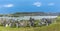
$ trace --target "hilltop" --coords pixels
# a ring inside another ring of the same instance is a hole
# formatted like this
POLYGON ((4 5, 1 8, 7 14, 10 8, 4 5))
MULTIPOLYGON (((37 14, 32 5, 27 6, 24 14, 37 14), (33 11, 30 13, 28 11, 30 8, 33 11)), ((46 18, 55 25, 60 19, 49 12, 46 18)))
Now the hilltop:
POLYGON ((60 13, 51 13, 39 12, 15 12, 17 13, 9 14, 4 14, 6 15, 0 14, 0 16, 9 16, 14 17, 25 16, 56 16, 60 15, 60 13))

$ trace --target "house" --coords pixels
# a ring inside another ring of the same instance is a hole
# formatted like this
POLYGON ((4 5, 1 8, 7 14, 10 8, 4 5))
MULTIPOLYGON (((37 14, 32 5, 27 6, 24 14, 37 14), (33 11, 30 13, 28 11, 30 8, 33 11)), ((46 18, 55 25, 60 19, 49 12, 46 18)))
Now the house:
POLYGON ((32 26, 34 26, 34 19, 30 17, 29 21, 29 25, 32 26))
POLYGON ((47 26, 51 24, 54 19, 42 18, 40 22, 39 23, 40 26, 45 25, 47 26))

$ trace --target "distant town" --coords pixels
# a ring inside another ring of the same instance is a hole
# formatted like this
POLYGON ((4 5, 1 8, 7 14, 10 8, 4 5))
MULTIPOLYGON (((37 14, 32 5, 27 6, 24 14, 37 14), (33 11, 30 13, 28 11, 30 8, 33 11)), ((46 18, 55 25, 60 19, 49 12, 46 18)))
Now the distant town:
POLYGON ((53 21, 59 16, 54 15, 56 16, 41 16, 44 14, 39 13, 38 12, 36 16, 36 13, 17 13, 15 14, 3 15, 4 16, 0 15, 0 25, 5 27, 9 27, 7 26, 12 27, 19 27, 24 26, 22 27, 30 26, 28 27, 33 26, 37 26, 35 25, 40 26, 46 25, 47 26, 51 24, 56 22, 57 21, 53 21), (33 14, 34 14, 34 15, 33 16, 33 14), (39 16, 39 14, 40 14, 40 15, 39 16), (14 16, 13 17, 13 15, 14 15, 14 16), (22 15, 23 15, 23 16, 22 17, 22 15), (39 22, 38 23, 38 21, 39 21, 39 22), (36 23, 38 24, 35 24, 36 23))

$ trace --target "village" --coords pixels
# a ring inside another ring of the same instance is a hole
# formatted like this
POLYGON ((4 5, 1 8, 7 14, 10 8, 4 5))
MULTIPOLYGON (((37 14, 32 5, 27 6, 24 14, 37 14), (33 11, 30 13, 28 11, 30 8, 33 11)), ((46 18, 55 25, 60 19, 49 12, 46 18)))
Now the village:
POLYGON ((16 28, 23 27, 35 27, 40 26, 38 27, 44 26, 48 26, 53 23, 54 23, 57 16, 53 17, 54 16, 51 16, 47 17, 49 16, 46 17, 42 16, 44 17, 36 16, 25 16, 23 17, 18 17, 20 18, 12 17, 0 17, 0 26, 9 27, 18 27, 16 28), (28 18, 25 18, 26 17, 28 18))

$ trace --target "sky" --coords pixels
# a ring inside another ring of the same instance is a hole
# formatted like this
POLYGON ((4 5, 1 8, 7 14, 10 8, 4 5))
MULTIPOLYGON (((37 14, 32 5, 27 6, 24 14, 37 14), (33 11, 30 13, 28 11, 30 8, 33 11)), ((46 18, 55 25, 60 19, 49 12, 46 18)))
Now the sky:
POLYGON ((0 14, 7 14, 19 12, 60 12, 60 0, 0 0, 0 14))

